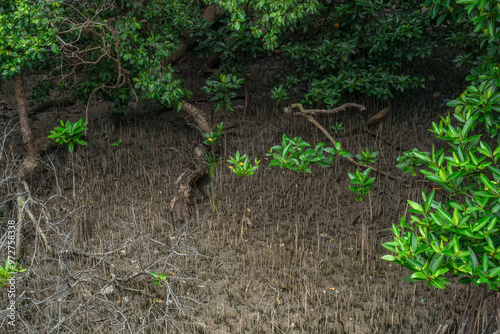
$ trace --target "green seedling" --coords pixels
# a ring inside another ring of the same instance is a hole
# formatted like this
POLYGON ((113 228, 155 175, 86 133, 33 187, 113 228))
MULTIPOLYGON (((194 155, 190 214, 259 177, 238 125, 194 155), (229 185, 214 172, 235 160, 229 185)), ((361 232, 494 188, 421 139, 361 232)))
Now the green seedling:
POLYGON ((168 281, 164 273, 156 274, 158 273, 152 272, 151 271, 151 275, 152 275, 154 279, 153 278, 153 283, 161 287, 164 285, 162 284, 168 281))
POLYGON ((67 120, 65 124, 61 119, 60 123, 63 127, 56 127, 54 131, 49 131, 52 133, 47 138, 53 138, 57 144, 61 145, 67 143, 70 153, 73 153, 75 144, 87 146, 87 144, 81 137, 85 134, 83 132, 87 130, 86 126, 88 124, 81 119, 74 124, 67 120))
POLYGON ((260 160, 255 158, 253 167, 246 153, 242 156, 238 150, 234 158, 230 156, 229 163, 235 166, 229 166, 230 170, 236 174, 241 177, 245 177, 254 174, 259 167, 260 160))
POLYGON ((300 137, 293 138, 283 134, 282 145, 273 146, 266 155, 274 158, 270 163, 269 168, 274 166, 291 170, 300 174, 304 172, 311 173, 310 164, 315 164, 326 167, 330 166, 333 161, 333 156, 326 157, 323 153, 328 153, 333 155, 337 153, 348 154, 346 151, 340 151, 340 143, 335 143, 336 148, 328 147, 324 147, 326 143, 318 143, 314 149, 300 137))
POLYGON ((231 100, 237 96, 236 91, 241 88, 241 87, 245 79, 239 78, 233 74, 227 74, 227 75, 220 73, 218 80, 214 79, 210 79, 206 81, 206 86, 202 87, 205 92, 211 96, 211 101, 217 102, 214 107, 214 111, 220 111, 224 105, 229 111, 234 111, 231 100))
POLYGON ((19 268, 17 262, 12 262, 10 258, 11 257, 7 257, 5 264, 5 268, 0 265, 0 288, 2 288, 6 287, 6 284, 9 284, 9 280, 18 273, 26 271, 27 270, 20 265, 19 264, 19 268))
POLYGON ((337 133, 344 130, 343 124, 338 122, 336 122, 334 126, 333 124, 331 127, 334 132, 337 133))
POLYGON ((220 137, 224 134, 223 129, 224 129, 223 122, 220 123, 220 124, 216 126, 216 130, 215 131, 211 131, 208 133, 203 133, 204 139, 205 137, 204 144, 205 144, 209 146, 214 146, 218 144, 220 140, 220 137))
MULTIPOLYGON (((251 164, 249 158, 247 154, 241 155, 239 151, 237 151, 234 158, 230 156, 228 162, 235 166, 229 166, 230 170, 240 177, 245 178, 250 175, 253 175, 259 167, 260 160, 255 157, 254 165, 251 164)), ((245 183, 243 182, 244 203, 244 207, 247 208, 247 196, 246 192, 245 183)), ((245 212, 243 219, 245 219, 246 209, 245 212)), ((246 210, 250 211, 249 209, 246 210)))
POLYGON ((277 87, 273 87, 271 94, 272 99, 277 100, 275 101, 279 102, 290 99, 289 98, 289 97, 286 90, 283 86, 284 85, 281 85, 277 87))
POLYGON ((369 149, 367 147, 366 151, 361 153, 362 154, 357 154, 355 155, 358 160, 360 160, 360 163, 364 165, 367 165, 372 164, 376 162, 376 156, 380 153, 377 151, 370 153, 369 149))
POLYGON ((370 193, 370 189, 375 179, 374 177, 367 177, 371 170, 371 168, 369 168, 363 172, 360 172, 360 170, 356 170, 356 173, 348 173, 352 186, 350 186, 350 190, 357 194, 356 201, 362 201, 365 195, 370 193))
POLYGON ((220 141, 220 137, 225 133, 223 132, 224 126, 222 121, 220 124, 216 126, 216 130, 208 133, 203 133, 204 139, 205 137, 204 143, 210 147, 210 152, 206 153, 203 163, 207 164, 210 178, 210 185, 212 201, 212 208, 215 213, 215 199, 214 176, 216 171, 220 163, 220 157, 214 153, 214 148, 220 141))

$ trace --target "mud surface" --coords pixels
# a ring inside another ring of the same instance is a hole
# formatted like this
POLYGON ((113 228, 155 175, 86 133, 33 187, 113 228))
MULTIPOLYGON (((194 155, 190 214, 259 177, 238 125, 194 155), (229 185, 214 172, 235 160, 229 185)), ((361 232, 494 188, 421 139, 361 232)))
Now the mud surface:
MULTIPOLYGON (((375 167, 406 180, 399 182, 377 174, 371 195, 362 202, 355 202, 355 195, 350 191, 347 173, 356 171, 348 161, 338 159, 331 168, 313 167, 312 174, 298 177, 291 172, 268 167, 269 161, 265 155, 270 147, 280 143, 282 134, 301 137, 313 145, 327 139, 305 120, 285 115, 278 108, 254 105, 243 120, 241 112, 216 114, 216 122, 224 121, 228 130, 222 141, 222 161, 215 175, 215 214, 212 209, 206 179, 194 189, 191 209, 194 220, 182 225, 172 223, 169 207, 175 180, 190 166, 193 149, 203 140, 189 120, 173 112, 151 106, 133 107, 125 117, 110 117, 104 105, 90 106, 88 146, 79 148, 73 156, 61 148, 45 157, 29 184, 34 201, 30 205, 37 217, 50 213, 50 219, 38 221, 55 249, 53 254, 46 253, 31 222, 25 225, 22 262, 28 269, 17 281, 19 319, 16 327, 19 333, 116 333, 433 333, 461 287, 454 283, 444 291, 401 281, 408 271, 379 258, 388 253, 380 244, 391 239, 390 227, 407 211, 407 199, 420 201, 422 188, 430 192, 433 186, 420 176, 411 178, 395 168, 396 157, 415 147, 424 150, 441 145, 426 129, 449 109, 439 107, 440 99, 430 100, 417 106, 392 104, 392 113, 377 126, 367 131, 365 122, 386 105, 369 105, 366 112, 349 111, 333 116, 320 116, 316 119, 327 128, 340 121, 346 129, 335 136, 351 154, 367 149, 380 152, 375 167), (241 179, 229 170, 226 162, 237 150, 262 160, 261 166, 254 176, 241 179), (168 282, 161 287, 153 283, 150 271, 165 274, 168 282), (110 145, 121 139, 119 147, 110 145)), ((33 120, 38 134, 57 125, 58 118, 74 120, 86 117, 84 105, 69 110, 49 111, 33 120)), ((11 160, 21 159, 16 153, 20 133, 15 129, 8 139, 11 160)), ((0 314, 3 328, 8 326, 0 314)), ((3 127, 12 127, 4 120, 3 127)), ((210 105, 199 105, 208 110, 210 105)))

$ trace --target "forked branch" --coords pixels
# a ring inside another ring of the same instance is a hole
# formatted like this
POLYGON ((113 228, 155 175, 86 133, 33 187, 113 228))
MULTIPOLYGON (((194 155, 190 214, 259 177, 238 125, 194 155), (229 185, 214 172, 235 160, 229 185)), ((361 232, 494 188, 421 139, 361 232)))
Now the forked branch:
MULTIPOLYGON (((337 113, 351 107, 357 108, 361 111, 366 110, 365 106, 359 104, 351 103, 347 103, 337 108, 329 110, 311 109, 307 110, 303 108, 302 104, 298 103, 297 104, 293 104, 289 107, 284 108, 284 113, 291 115, 304 117, 306 119, 320 130, 330 141, 334 146, 335 141, 331 135, 322 125, 317 122, 313 116, 317 114, 332 114, 337 113), (294 111, 295 108, 300 111, 294 111)), ((378 173, 386 176, 391 179, 399 181, 399 179, 383 171, 373 167, 372 166, 372 170, 378 173)), ((358 167, 364 168, 366 166, 359 163, 349 157, 345 157, 348 161, 358 167)))

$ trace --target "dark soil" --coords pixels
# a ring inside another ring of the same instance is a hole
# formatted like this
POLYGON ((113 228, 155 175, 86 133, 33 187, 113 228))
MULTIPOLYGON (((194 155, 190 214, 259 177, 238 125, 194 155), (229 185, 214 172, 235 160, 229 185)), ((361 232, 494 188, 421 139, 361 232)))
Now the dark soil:
MULTIPOLYGON (((183 225, 172 223, 170 205, 176 178, 191 166, 192 149, 202 141, 200 134, 182 115, 150 106, 132 108, 126 117, 111 119, 104 105, 91 106, 89 113, 88 147, 80 147, 72 157, 64 147, 45 157, 29 184, 34 201, 30 206, 38 217, 50 214, 52 219, 25 224, 22 264, 29 269, 18 276, 18 333, 332 333, 433 333, 460 290, 455 282, 443 292, 420 284, 402 282, 409 270, 380 259, 389 252, 380 245, 392 238, 389 228, 406 213, 408 199, 420 201, 422 189, 429 193, 433 186, 420 176, 411 178, 395 168, 396 157, 415 147, 426 151, 439 143, 427 130, 447 109, 439 107, 440 100, 429 99, 417 106, 392 104, 392 113, 368 133, 364 123, 384 106, 371 104, 365 113, 349 111, 335 116, 318 116, 317 120, 326 127, 341 121, 346 129, 335 136, 350 153, 358 153, 367 148, 380 152, 376 167, 405 180, 401 183, 378 174, 370 196, 358 203, 349 188, 347 173, 355 171, 355 166, 339 158, 332 168, 313 167, 312 174, 298 177, 291 172, 268 167, 269 161, 265 155, 270 147, 281 142, 282 134, 301 137, 313 145, 327 139, 305 120, 288 116, 275 108, 255 105, 244 120, 241 112, 216 114, 216 120, 230 127, 221 144, 222 160, 215 177, 216 192, 215 199, 216 213, 212 211, 206 179, 193 190, 192 220, 183 225), (238 150, 263 160, 255 175, 241 179, 229 170, 226 161, 238 150), (51 255, 46 254, 33 226, 40 223, 56 251, 51 255), (169 282, 160 287, 153 283, 150 271, 165 274, 169 282), (119 139, 123 140, 119 147, 110 146, 119 139), (74 183, 76 198, 72 197, 74 183)), ((56 126, 60 118, 73 120, 86 117, 83 105, 69 110, 50 111, 34 121, 37 133, 41 134, 56 126)), ((18 158, 19 133, 17 129, 8 138, 7 154, 13 163, 18 158)), ((0 314, 1 327, 8 329, 4 315, 0 314)), ((13 128, 5 120, 3 126, 13 128)))

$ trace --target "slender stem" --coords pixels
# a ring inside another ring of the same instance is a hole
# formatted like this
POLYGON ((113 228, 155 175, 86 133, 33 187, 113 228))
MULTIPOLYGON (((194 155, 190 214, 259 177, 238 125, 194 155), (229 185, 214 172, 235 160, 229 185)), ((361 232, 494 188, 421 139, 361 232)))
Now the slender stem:
POLYGON ((244 181, 245 177, 243 177, 243 181, 244 195, 244 218, 246 214, 247 200, 246 188, 245 183, 244 181))
POLYGON ((214 180, 213 182, 214 176, 214 171, 210 171, 210 182, 212 198, 212 207, 214 213, 215 211, 215 197, 214 180))
MULTIPOLYGON (((440 328, 445 325, 447 319, 448 319, 452 312, 454 310, 459 299, 462 294, 466 289, 469 285, 465 285, 454 301, 452 305, 449 309, 447 313, 443 319, 439 327, 440 328)), ((440 334, 441 332, 439 329, 438 330, 436 333, 436 334, 440 334)))
POLYGON ((71 154, 72 164, 73 184, 73 199, 76 199, 76 192, 75 187, 76 189, 75 171, 74 161, 74 157, 72 153, 69 154, 71 154))
POLYGON ((471 309, 471 311, 470 320, 465 333, 472 334, 476 321, 477 311, 482 302, 485 290, 484 289, 484 285, 482 285, 477 288, 475 295, 476 293, 476 297, 474 303, 474 304, 471 309))

